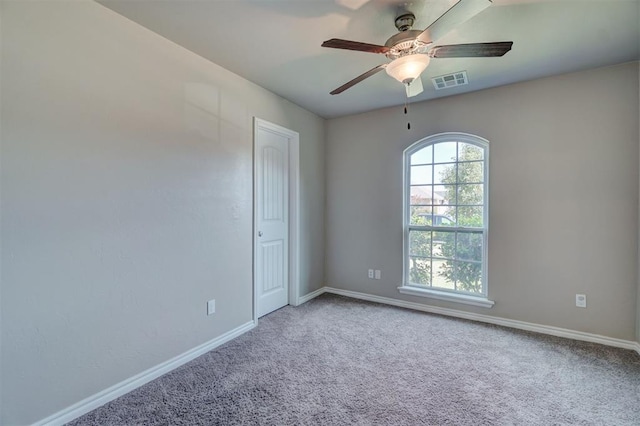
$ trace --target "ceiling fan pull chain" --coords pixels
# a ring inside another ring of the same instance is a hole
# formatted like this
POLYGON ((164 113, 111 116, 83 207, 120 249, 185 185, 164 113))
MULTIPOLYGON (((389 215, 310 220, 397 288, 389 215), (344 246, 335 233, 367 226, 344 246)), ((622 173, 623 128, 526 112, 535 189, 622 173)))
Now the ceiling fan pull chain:
MULTIPOLYGON (((405 99, 404 112, 405 115, 408 115, 408 111, 409 101, 408 94, 405 99)), ((411 128, 410 122, 408 119, 407 124, 407 129, 410 130, 411 128)), ((410 83, 407 83, 407 87, 409 84, 410 83)), ((407 119, 409 118, 408 116, 407 119)))

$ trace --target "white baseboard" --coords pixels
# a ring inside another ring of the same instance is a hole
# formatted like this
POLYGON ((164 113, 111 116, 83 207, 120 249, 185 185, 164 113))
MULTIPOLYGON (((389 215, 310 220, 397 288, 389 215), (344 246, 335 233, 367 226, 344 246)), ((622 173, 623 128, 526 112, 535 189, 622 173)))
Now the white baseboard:
POLYGON ((326 287, 323 287, 319 289, 298 298, 297 303, 299 305, 305 303, 314 298, 319 296, 325 292, 326 287))
POLYGON ((220 336, 171 359, 110 387, 48 417, 33 424, 33 426, 40 426, 42 425, 53 426, 63 425, 151 381, 179 367, 205 353, 237 337, 254 328, 256 325, 254 321, 250 321, 220 336))
POLYGON ((485 315, 427 305, 357 292, 329 287, 323 287, 324 292, 395 306, 443 315, 466 319, 523 330, 588 342, 597 343, 609 346, 635 350, 640 354, 640 343, 633 341, 620 339, 556 327, 485 315))

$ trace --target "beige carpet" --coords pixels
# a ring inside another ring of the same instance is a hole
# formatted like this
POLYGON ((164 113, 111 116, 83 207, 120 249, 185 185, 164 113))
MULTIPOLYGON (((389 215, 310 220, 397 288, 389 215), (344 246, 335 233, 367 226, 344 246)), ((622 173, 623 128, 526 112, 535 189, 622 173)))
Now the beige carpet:
POLYGON ((640 425, 640 356, 636 352, 433 315, 330 295, 324 295, 297 308, 286 307, 261 319, 257 328, 172 372, 74 421, 74 425, 444 425, 640 425))

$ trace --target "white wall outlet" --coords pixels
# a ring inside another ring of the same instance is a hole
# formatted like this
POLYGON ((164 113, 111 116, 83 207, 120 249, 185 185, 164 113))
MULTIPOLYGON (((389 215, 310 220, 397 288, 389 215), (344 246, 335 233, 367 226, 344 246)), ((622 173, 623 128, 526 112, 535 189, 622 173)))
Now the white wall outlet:
POLYGON ((215 313, 215 299, 214 299, 207 301, 207 315, 211 315, 215 313))
POLYGON ((376 280, 380 280, 381 278, 381 271, 379 270, 375 270, 375 278, 376 280))
POLYGON ((587 302, 586 295, 584 294, 576 294, 576 307, 586 308, 587 306, 587 302))
POLYGON ((374 271, 373 269, 369 269, 368 272, 368 278, 373 279, 374 277, 374 271))

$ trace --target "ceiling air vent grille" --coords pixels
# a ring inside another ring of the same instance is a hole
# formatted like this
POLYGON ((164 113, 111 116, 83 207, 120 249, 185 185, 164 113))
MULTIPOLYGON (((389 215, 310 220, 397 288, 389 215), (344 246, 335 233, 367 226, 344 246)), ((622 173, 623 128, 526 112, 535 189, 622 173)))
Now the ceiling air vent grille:
POLYGON ((432 78, 433 84, 436 90, 440 90, 454 87, 462 85, 468 84, 468 80, 466 70, 457 72, 432 78))

